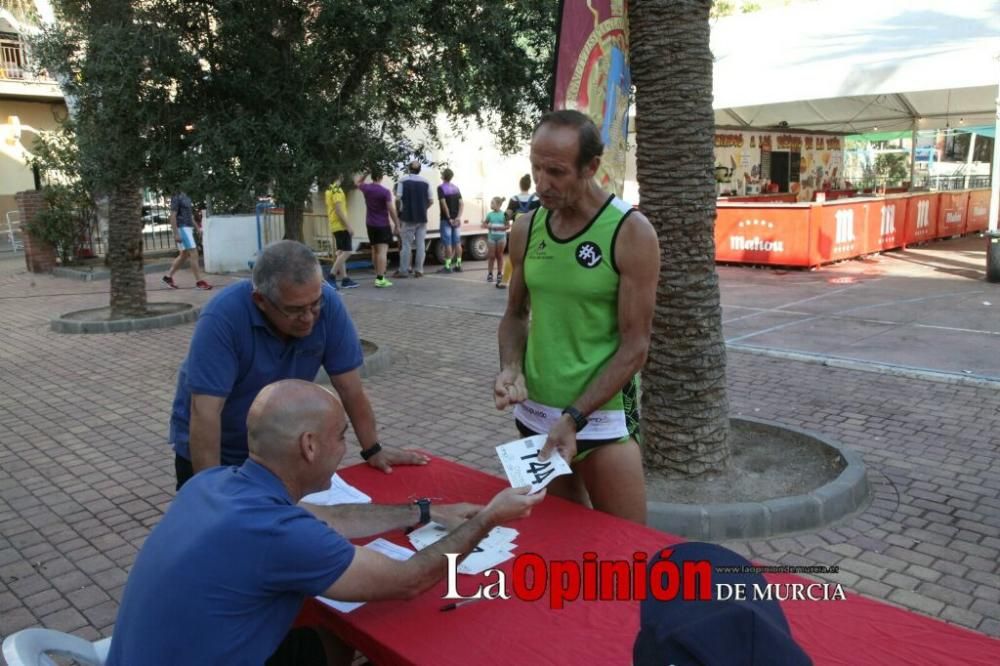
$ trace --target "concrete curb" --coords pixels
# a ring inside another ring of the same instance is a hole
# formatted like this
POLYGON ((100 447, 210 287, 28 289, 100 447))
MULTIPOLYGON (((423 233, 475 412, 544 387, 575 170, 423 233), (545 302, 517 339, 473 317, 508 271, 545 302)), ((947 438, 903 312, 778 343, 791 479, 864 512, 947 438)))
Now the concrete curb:
POLYGON ((743 422, 768 429, 792 432, 837 451, 847 465, 836 479, 807 494, 770 499, 758 502, 697 505, 648 501, 648 525, 653 528, 692 539, 715 542, 736 539, 750 539, 763 538, 818 528, 853 513, 864 506, 870 494, 864 462, 859 454, 811 432, 765 420, 741 417, 730 419, 735 423, 743 422))
MULTIPOLYGON (((164 328, 196 321, 201 308, 187 304, 175 303, 170 305, 184 306, 178 311, 144 318, 126 319, 106 321, 91 321, 76 319, 69 319, 62 317, 50 320, 50 327, 53 332, 69 334, 111 333, 138 331, 164 328)), ((68 316, 91 312, 97 312, 109 309, 105 307, 68 313, 68 316)), ((150 305, 162 305, 158 303, 150 305)))
POLYGON ((376 351, 364 358, 364 362, 360 370, 360 374, 362 378, 366 378, 374 376, 382 372, 390 367, 392 362, 392 356, 390 348, 384 345, 378 345, 376 351))
POLYGON ((967 375, 952 372, 931 370, 871 361, 867 361, 802 352, 795 352, 763 347, 727 343, 727 350, 775 358, 819 364, 829 367, 862 371, 901 377, 939 382, 949 384, 1000 389, 1000 380, 984 376, 971 374, 967 375))
MULTIPOLYGON (((53 276, 88 282, 100 280, 105 280, 110 279, 110 271, 103 267, 96 270, 86 270, 70 267, 56 267, 51 271, 53 276)), ((159 264, 144 264, 143 271, 147 274, 159 272, 165 272, 170 268, 171 263, 159 264)))
MULTIPOLYGON (((377 375, 390 367, 392 363, 392 353, 389 347, 379 344, 374 352, 365 356, 363 364, 359 370, 360 375, 363 379, 377 375)), ((324 369, 320 368, 314 380, 315 383, 319 383, 325 385, 329 385, 329 378, 324 369)), ((370 344, 375 345, 370 341, 366 341, 370 344)))

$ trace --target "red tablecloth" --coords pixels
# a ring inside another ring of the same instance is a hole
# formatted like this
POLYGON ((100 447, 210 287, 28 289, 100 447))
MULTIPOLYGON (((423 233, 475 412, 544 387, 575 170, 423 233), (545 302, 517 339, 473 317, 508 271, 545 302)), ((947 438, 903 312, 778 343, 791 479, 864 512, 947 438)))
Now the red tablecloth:
MULTIPOLYGON (((444 580, 414 601, 370 603, 346 615, 313 601, 306 604, 299 623, 323 625, 357 647, 376 664, 502 664, 630 664, 632 645, 638 629, 639 602, 572 601, 561 610, 550 610, 546 599, 532 603, 517 601, 479 601, 450 612, 440 612, 445 586, 444 580)), ((796 639, 818 665, 953 664, 993 666, 1000 663, 1000 641, 846 591, 847 601, 782 603, 796 639)), ((548 560, 567 559, 581 562, 584 551, 596 551, 601 559, 631 559, 634 551, 652 552, 681 540, 550 496, 527 519, 510 524, 519 530, 516 553, 537 552, 548 560)), ((390 476, 361 465, 339 470, 344 479, 370 495, 375 503, 401 503, 427 495, 439 502, 487 502, 507 482, 436 457, 426 467, 396 467, 390 476)), ((459 590, 466 594, 486 579, 482 577, 459 576, 459 590)), ((795 575, 767 576, 773 582, 809 582, 795 575)), ((409 546, 404 536, 398 533, 387 536, 394 542, 409 546)), ((510 581, 511 560, 500 566, 510 581)))

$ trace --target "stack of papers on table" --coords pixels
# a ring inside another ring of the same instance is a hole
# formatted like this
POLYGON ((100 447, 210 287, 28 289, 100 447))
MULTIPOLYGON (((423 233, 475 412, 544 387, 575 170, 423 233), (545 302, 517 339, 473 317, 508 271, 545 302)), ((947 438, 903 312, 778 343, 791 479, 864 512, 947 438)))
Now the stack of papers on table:
MULTIPOLYGON (((476 546, 466 558, 462 560, 458 566, 457 571, 462 574, 475 575, 495 566, 511 558, 516 545, 514 541, 518 534, 516 529, 499 526, 492 529, 476 546)), ((450 532, 447 528, 439 524, 432 522, 408 534, 411 543, 418 551, 435 543, 450 532)))
POLYGON ((301 501, 316 505, 323 505, 327 506, 341 504, 350 504, 371 503, 371 497, 346 482, 335 473, 331 479, 331 484, 328 490, 322 491, 303 497, 301 501))
MULTIPOLYGON (((404 561, 410 558, 415 553, 404 547, 392 543, 384 539, 378 538, 363 547, 374 550, 393 559, 404 561)), ((339 611, 346 613, 350 612, 364 605, 365 602, 345 602, 333 600, 322 596, 317 596, 316 599, 325 604, 339 611)))

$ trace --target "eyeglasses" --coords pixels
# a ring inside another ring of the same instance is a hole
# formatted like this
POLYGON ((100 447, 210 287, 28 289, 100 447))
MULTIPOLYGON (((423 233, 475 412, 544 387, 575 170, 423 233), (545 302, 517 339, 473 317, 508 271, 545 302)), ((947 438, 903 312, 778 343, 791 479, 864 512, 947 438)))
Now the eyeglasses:
POLYGON ((266 300, 270 303, 273 308, 286 317, 290 319, 304 319, 310 315, 314 316, 319 314, 322 308, 323 300, 322 296, 312 303, 304 306, 296 306, 285 308, 281 307, 266 295, 262 294, 266 300))

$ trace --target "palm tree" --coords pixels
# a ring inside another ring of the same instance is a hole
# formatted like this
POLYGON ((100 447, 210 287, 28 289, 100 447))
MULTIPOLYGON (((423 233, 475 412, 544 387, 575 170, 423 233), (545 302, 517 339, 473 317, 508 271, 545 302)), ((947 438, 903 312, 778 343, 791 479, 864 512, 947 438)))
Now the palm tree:
POLYGON ((631 0, 629 4, 630 54, 636 93, 637 139, 637 173, 641 194, 641 207, 659 233, 662 262, 650 356, 644 373, 642 407, 646 465, 651 469, 669 475, 696 475, 725 466, 730 456, 725 342, 722 334, 719 286, 715 266, 714 224, 716 195, 713 174, 714 128, 709 16, 712 0, 631 0))

